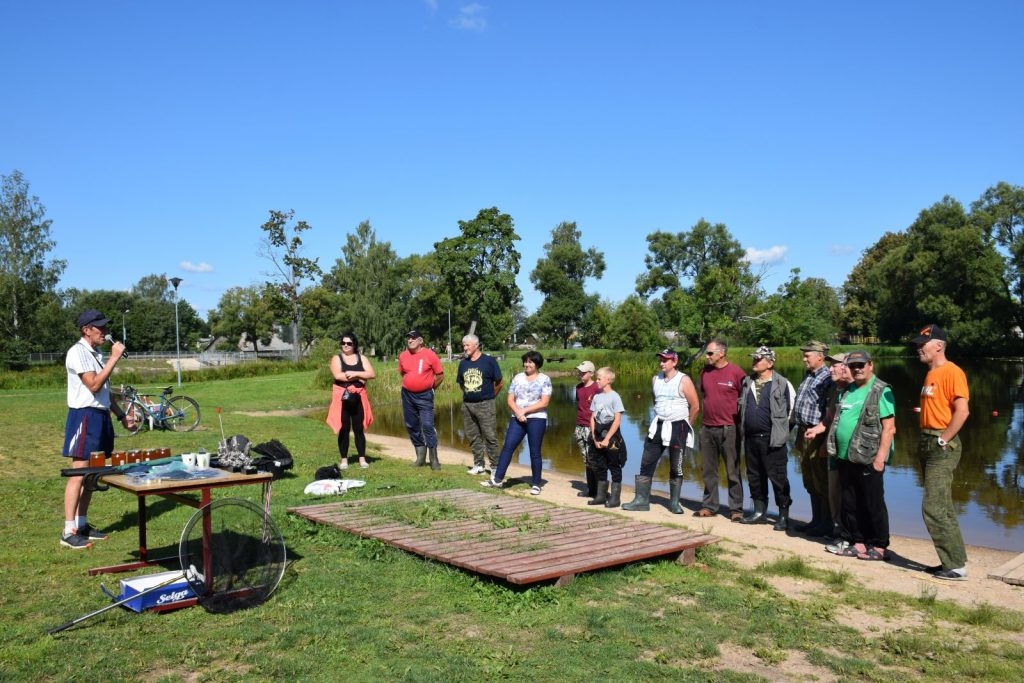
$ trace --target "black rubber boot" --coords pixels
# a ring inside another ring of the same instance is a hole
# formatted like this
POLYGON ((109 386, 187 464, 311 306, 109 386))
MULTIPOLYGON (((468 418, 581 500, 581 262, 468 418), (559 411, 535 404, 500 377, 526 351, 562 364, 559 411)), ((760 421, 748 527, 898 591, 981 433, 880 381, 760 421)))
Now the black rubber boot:
POLYGON ((436 446, 428 449, 430 465, 431 469, 438 472, 441 468, 439 461, 436 446))
POLYGON ((772 529, 776 531, 788 531, 789 513, 789 506, 781 507, 780 505, 778 518, 772 529))
POLYGON ((426 458, 427 450, 425 446, 416 446, 415 449, 416 455, 416 459, 412 466, 416 467, 420 467, 426 465, 426 458))
POLYGON ((589 467, 585 469, 587 487, 585 491, 579 493, 577 497, 583 497, 594 498, 597 494, 597 476, 595 471, 589 467))
POLYGON ((820 537, 826 537, 832 534, 835 526, 832 519, 831 512, 827 498, 819 497, 820 505, 820 510, 819 514, 820 520, 817 526, 812 528, 806 532, 809 535, 820 537))
POLYGON ((607 500, 605 503, 605 508, 614 508, 620 506, 621 482, 612 482, 610 485, 610 492, 607 500))
POLYGON ((587 502, 588 505, 604 505, 607 501, 609 484, 606 481, 597 483, 597 491, 593 500, 587 502))
POLYGON ((744 524, 756 524, 765 523, 766 501, 753 500, 754 508, 752 513, 743 517, 742 522, 744 524))
POLYGON ((682 483, 682 478, 670 479, 670 500, 669 509, 674 514, 683 514, 684 511, 680 503, 680 495, 682 483))
POLYGON ((815 494, 811 494, 810 498, 812 514, 812 518, 808 523, 794 525, 793 530, 797 533, 808 535, 816 535, 814 532, 821 526, 822 498, 815 494))
POLYGON ((630 502, 622 505, 622 510, 633 511, 650 511, 649 500, 652 484, 652 477, 648 476, 636 475, 635 482, 635 498, 630 502))

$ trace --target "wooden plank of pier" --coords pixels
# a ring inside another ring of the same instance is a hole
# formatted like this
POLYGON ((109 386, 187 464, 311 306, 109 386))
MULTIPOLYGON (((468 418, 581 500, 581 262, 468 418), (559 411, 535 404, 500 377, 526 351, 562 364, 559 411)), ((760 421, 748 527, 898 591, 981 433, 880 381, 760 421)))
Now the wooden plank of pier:
POLYGON ((1024 585, 1024 552, 994 570, 988 576, 988 578, 998 579, 1013 585, 1024 585))

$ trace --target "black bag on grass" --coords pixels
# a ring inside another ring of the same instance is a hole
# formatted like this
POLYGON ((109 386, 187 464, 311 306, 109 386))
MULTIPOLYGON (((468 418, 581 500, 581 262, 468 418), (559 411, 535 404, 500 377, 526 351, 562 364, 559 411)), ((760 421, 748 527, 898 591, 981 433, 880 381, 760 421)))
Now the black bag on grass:
POLYGON ((334 465, 319 467, 316 471, 314 480, 318 481, 326 479, 341 479, 342 477, 338 464, 332 464, 334 465))

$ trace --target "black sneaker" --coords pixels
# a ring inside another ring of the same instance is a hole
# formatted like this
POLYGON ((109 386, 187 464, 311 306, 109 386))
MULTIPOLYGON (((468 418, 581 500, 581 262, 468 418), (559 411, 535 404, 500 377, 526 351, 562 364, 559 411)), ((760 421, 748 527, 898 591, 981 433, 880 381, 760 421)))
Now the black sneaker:
POLYGON ((109 537, 107 534, 100 531, 88 524, 86 524, 84 528, 78 530, 78 535, 84 537, 90 541, 105 540, 109 537))
POLYGON ((60 544, 65 547, 76 550, 90 548, 92 544, 89 539, 76 533, 72 533, 70 534, 62 534, 60 544))
POLYGON ((960 573, 964 570, 945 569, 941 569, 932 574, 935 578, 953 581, 963 581, 967 580, 966 573, 960 573))

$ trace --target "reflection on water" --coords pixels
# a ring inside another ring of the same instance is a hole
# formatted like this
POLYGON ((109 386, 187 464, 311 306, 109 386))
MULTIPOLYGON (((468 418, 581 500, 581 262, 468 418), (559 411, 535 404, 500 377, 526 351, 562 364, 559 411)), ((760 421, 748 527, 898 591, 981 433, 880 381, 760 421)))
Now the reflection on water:
MULTIPOLYGON (((953 491, 966 543, 1024 552, 1024 456, 1024 364, 984 361, 959 363, 968 375, 971 392, 971 415, 962 433, 964 452, 953 491)), ((882 361, 876 365, 876 373, 892 385, 897 404, 896 453, 884 479, 892 534, 928 538, 920 513, 922 479, 917 459, 918 414, 913 412, 926 369, 916 358, 903 361, 882 361)), ((545 468, 582 477, 582 461, 573 441, 575 418, 572 377, 555 378, 555 392, 548 410, 549 418, 543 451, 545 468)), ((627 409, 622 423, 629 456, 624 472, 624 482, 630 485, 639 468, 639 457, 651 414, 650 378, 620 377, 615 385, 627 409)), ((438 404, 436 419, 439 437, 445 445, 469 451, 462 432, 461 403, 438 404)), ((399 400, 374 397, 375 432, 393 435, 405 435, 399 400)), ((684 461, 683 497, 696 505, 702 497, 699 458, 691 453, 684 461)), ((792 514, 798 519, 808 519, 811 513, 795 458, 790 457, 790 475, 794 500, 792 514)), ((667 492, 668 462, 663 460, 656 474, 655 488, 667 492)), ((779 370, 797 386, 803 374, 803 367, 780 365, 779 370)), ((498 400, 499 445, 509 418, 508 407, 498 400)), ((528 454, 520 450, 519 463, 528 464, 528 454)), ((751 505, 744 475, 745 504, 751 505)), ((720 484, 726 483, 724 468, 720 472, 720 484)), ((728 500, 724 489, 720 499, 728 500)))

